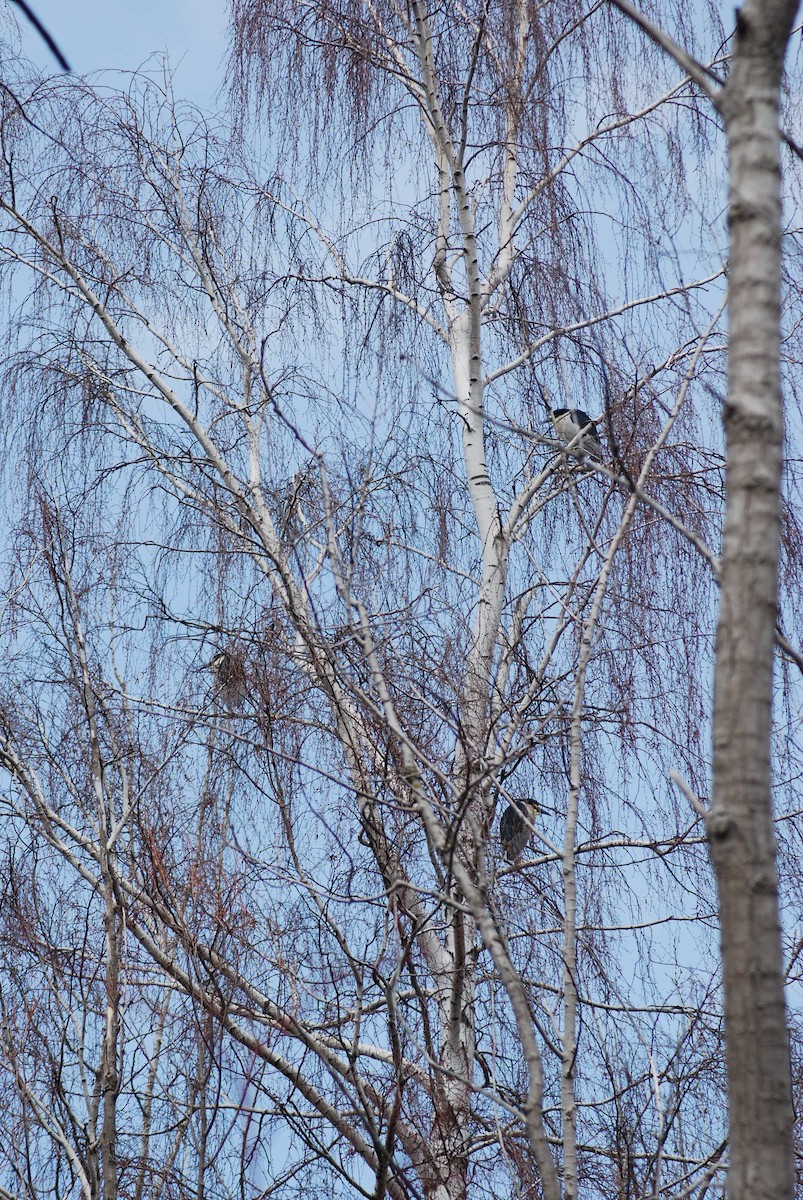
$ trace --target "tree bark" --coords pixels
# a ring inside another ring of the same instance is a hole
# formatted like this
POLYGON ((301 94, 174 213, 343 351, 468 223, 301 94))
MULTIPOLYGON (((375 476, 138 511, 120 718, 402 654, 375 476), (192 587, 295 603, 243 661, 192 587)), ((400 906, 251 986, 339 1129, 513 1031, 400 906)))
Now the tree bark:
POLYGON ((776 618, 783 424, 780 384, 781 209, 778 98, 784 54, 797 4, 796 0, 748 1, 738 13, 732 72, 719 100, 727 134, 730 190, 729 373, 725 421, 727 441, 727 510, 721 569, 722 592, 717 632, 713 737, 713 798, 708 820, 710 848, 719 891, 729 1105, 729 1200, 793 1197, 794 1185, 790 1070, 785 1010, 772 801, 770 746, 773 652, 776 618))

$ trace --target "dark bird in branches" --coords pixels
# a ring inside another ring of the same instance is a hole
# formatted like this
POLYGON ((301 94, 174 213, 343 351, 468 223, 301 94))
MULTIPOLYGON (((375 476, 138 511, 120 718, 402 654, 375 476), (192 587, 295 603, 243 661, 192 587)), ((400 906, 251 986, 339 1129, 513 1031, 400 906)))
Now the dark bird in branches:
POLYGON ((226 650, 221 650, 201 669, 211 669, 214 679, 215 691, 228 711, 238 711, 243 708, 248 697, 247 681, 243 662, 241 658, 226 650))
POLYGON ((540 810, 538 803, 530 799, 516 799, 506 808, 501 817, 499 831, 501 845, 508 860, 513 863, 522 853, 529 842, 533 832, 532 822, 540 810))
POLYGON ((599 461, 603 460, 603 452, 596 425, 584 411, 578 409, 556 408, 551 410, 551 421, 559 438, 570 447, 569 452, 582 460, 587 455, 599 461))

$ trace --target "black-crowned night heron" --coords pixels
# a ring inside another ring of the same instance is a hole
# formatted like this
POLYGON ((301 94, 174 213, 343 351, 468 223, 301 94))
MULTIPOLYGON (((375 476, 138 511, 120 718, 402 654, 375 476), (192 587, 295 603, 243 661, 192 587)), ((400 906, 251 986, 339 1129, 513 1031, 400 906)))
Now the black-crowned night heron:
POLYGON ((310 521, 304 506, 313 489, 314 477, 312 471, 312 464, 308 463, 294 474, 282 492, 282 504, 283 512, 280 528, 282 537, 288 537, 293 541, 298 540, 309 527, 310 521))
POLYGON ((516 799, 506 808, 501 817, 499 831, 501 845, 508 860, 513 863, 525 849, 533 833, 532 823, 540 810, 539 805, 532 799, 516 799))
POLYGON ((566 444, 573 443, 569 452, 581 460, 587 455, 599 461, 603 460, 603 452, 596 425, 586 413, 579 409, 556 408, 551 411, 551 421, 559 438, 566 444))
POLYGON ((242 659, 228 651, 222 649, 204 666, 212 671, 215 683, 215 690, 226 708, 230 711, 239 710, 243 708, 248 697, 247 680, 242 659))

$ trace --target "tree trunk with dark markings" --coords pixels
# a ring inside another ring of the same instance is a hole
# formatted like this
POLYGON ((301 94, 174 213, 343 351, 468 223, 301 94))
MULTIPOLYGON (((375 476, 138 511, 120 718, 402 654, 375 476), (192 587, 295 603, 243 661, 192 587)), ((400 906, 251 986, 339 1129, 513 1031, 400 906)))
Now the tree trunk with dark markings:
POLYGON ((773 825, 770 745, 773 651, 776 619, 783 425, 780 382, 781 205, 778 97, 784 55, 798 3, 785 0, 759 4, 749 0, 738 16, 732 71, 719 101, 727 132, 730 185, 729 375, 725 422, 727 438, 727 511, 722 561, 722 589, 716 648, 713 789, 708 831, 719 894, 724 982, 729 1108, 729 1200, 793 1197, 794 1177, 791 1091, 773 825))

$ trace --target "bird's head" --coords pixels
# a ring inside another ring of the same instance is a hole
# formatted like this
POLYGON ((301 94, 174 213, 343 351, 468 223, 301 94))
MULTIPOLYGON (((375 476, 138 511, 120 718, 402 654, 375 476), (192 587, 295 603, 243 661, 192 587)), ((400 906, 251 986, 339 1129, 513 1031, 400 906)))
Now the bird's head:
POLYGON ((200 664, 195 670, 200 671, 210 670, 217 673, 230 662, 230 654, 226 651, 222 650, 217 652, 211 659, 200 664))
POLYGON ((537 801, 531 798, 511 798, 511 804, 521 814, 529 819, 539 815, 541 811, 541 806, 537 801))

